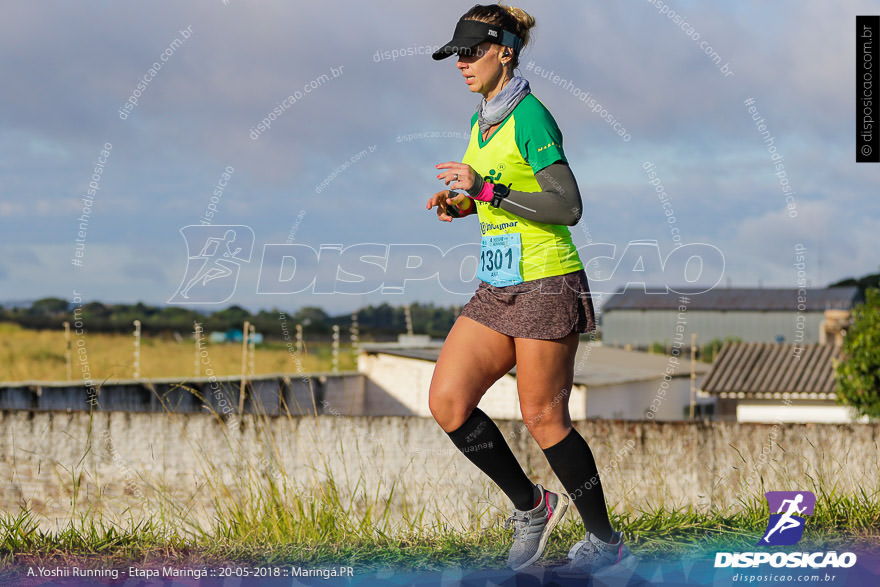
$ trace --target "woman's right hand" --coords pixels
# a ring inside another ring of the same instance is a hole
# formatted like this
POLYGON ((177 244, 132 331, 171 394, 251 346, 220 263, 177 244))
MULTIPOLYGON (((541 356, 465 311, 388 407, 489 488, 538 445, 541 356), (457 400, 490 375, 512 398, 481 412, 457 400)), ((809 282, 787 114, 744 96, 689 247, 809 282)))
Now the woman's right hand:
POLYGON ((454 217, 448 214, 448 207, 461 204, 469 197, 465 194, 456 192, 453 190, 443 190, 433 195, 428 201, 426 209, 430 209, 436 206, 438 219, 442 221, 451 222, 454 217))

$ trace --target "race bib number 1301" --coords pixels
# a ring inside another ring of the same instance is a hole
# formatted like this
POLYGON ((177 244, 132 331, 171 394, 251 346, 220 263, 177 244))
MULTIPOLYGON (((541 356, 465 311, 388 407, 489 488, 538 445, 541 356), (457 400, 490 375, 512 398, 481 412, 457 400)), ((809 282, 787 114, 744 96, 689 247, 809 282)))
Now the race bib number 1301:
POLYGON ((521 240, 519 232, 501 235, 489 236, 483 236, 481 242, 481 251, 477 276, 481 280, 497 287, 502 287, 519 284, 523 282, 520 269, 521 249, 521 240))

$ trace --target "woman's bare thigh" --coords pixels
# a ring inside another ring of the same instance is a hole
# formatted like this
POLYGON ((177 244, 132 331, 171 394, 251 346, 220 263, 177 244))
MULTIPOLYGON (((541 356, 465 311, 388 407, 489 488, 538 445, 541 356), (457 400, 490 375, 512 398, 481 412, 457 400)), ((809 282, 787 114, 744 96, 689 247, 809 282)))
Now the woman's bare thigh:
POLYGON ((446 432, 451 432, 462 425, 491 385, 510 370, 516 362, 516 351, 513 338, 491 329, 465 316, 459 316, 445 341, 433 373, 429 394, 429 406, 434 417, 446 432))

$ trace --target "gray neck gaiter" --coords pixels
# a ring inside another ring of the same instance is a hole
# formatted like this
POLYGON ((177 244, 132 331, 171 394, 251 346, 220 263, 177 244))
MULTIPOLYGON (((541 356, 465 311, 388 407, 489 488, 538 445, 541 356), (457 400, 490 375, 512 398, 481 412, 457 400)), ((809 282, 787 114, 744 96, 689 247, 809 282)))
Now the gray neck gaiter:
POLYGON ((481 133, 485 133, 487 129, 505 119, 521 100, 530 93, 529 83, 524 77, 516 76, 511 79, 498 94, 489 101, 483 98, 478 108, 478 122, 481 133))

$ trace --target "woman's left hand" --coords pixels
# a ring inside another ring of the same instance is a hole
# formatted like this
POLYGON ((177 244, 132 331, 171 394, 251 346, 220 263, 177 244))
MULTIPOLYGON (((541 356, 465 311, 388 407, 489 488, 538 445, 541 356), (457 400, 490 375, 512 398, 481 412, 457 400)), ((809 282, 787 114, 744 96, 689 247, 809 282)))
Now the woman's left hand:
POLYGON ((471 166, 460 162, 448 162, 435 165, 437 169, 446 169, 436 177, 445 182, 450 189, 455 189, 465 191, 470 190, 474 185, 476 174, 471 166))

